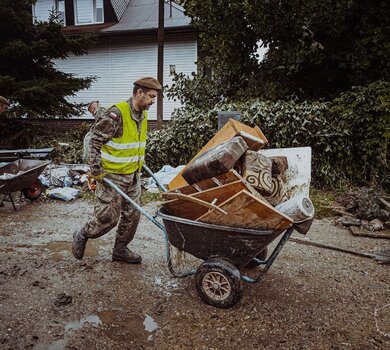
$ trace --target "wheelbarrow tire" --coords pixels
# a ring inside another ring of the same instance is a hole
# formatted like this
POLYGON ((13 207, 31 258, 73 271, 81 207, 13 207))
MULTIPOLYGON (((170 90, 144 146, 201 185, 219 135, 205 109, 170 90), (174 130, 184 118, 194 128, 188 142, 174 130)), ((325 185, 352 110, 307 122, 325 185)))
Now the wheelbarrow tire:
POLYGON ((28 188, 26 188, 22 190, 24 197, 25 197, 30 200, 34 200, 38 199, 42 192, 43 187, 40 181, 38 180, 37 180, 28 188))
POLYGON ((224 259, 218 258, 211 258, 200 265, 196 273, 195 282, 198 293, 203 301, 218 308, 228 308, 236 304, 240 299, 242 295, 242 285, 239 270, 230 262, 224 259))
MULTIPOLYGON (((262 260, 266 260, 268 253, 268 248, 265 248, 264 250, 259 253, 256 257, 257 259, 262 260)), ((251 261, 244 267, 249 269, 254 268, 260 266, 260 264, 254 260, 251 261)))

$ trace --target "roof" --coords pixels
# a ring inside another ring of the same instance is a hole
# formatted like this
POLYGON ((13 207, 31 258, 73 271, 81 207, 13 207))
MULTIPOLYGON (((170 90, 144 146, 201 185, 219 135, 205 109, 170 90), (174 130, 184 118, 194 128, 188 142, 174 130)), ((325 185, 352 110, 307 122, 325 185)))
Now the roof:
MULTIPOLYGON (((108 27, 101 30, 102 33, 129 31, 158 29, 159 0, 130 0, 128 5, 124 11, 122 16, 117 24, 108 27)), ((188 26, 190 25, 190 18, 184 15, 184 8, 172 1, 164 1, 165 6, 164 9, 164 28, 172 28, 188 26)), ((115 0, 111 0, 114 6, 115 0)))

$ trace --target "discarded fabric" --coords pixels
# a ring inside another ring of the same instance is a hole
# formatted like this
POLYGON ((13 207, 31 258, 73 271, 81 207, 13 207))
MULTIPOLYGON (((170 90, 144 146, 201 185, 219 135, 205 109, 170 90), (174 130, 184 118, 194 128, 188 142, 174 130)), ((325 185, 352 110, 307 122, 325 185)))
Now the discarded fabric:
POLYGON ((51 198, 60 199, 65 201, 69 201, 74 199, 79 195, 80 191, 80 190, 69 187, 64 187, 60 188, 56 188, 52 189, 46 191, 46 195, 51 198))

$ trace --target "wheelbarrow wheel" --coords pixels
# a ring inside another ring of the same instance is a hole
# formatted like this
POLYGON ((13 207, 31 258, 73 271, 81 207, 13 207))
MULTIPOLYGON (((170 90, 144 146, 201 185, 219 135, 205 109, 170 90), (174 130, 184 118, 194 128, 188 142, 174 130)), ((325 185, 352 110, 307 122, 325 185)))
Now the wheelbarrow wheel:
MULTIPOLYGON (((266 260, 268 253, 268 248, 265 248, 264 250, 259 253, 256 257, 257 259, 262 260, 266 260)), ((254 268, 259 266, 261 265, 257 262, 253 260, 252 261, 245 266, 245 267, 249 269, 254 268)))
POLYGON ((34 200, 38 199, 42 192, 42 185, 40 181, 38 180, 37 180, 28 188, 26 188, 22 190, 23 194, 26 198, 30 200, 34 200))
POLYGON ((202 263, 199 267, 196 273, 195 280, 196 288, 202 300, 209 304, 219 308, 228 308, 236 304, 242 295, 242 285, 239 270, 231 263, 225 259, 217 258, 212 258, 202 263))

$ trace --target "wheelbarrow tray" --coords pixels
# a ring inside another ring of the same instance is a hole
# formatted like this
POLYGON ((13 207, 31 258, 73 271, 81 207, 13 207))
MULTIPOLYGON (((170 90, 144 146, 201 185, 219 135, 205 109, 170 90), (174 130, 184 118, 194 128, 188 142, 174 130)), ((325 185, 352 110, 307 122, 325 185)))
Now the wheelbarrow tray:
POLYGON ((6 173, 16 175, 11 178, 7 179, 0 179, 0 193, 9 193, 21 190, 30 187, 38 178, 50 161, 20 159, 4 166, 0 167, 0 176, 6 173))
POLYGON ((179 250, 183 251, 203 260, 206 260, 214 256, 218 256, 229 259, 238 269, 247 265, 274 240, 286 230, 262 230, 241 228, 211 224, 202 222, 185 219, 169 215, 163 207, 158 210, 158 215, 162 218, 167 234, 170 243, 179 250))

